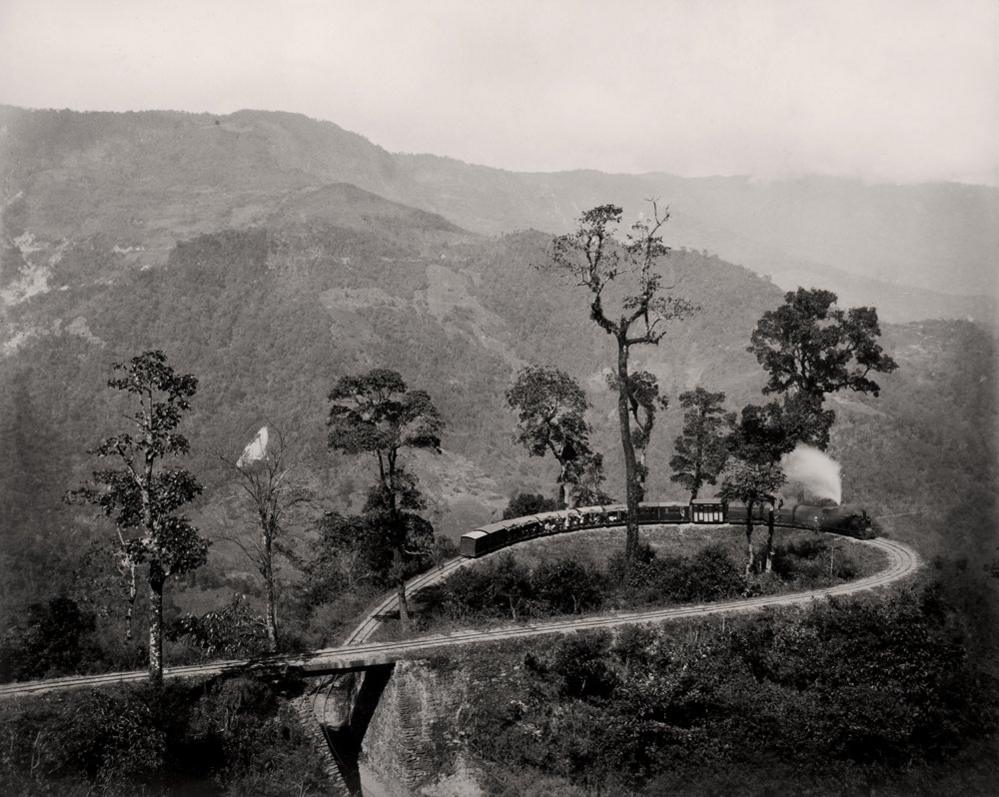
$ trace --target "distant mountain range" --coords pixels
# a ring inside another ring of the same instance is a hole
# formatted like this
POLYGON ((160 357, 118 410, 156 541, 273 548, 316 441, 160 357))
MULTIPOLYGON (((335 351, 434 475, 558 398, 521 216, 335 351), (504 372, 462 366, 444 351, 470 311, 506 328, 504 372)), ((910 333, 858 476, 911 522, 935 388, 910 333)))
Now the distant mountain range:
MULTIPOLYGON (((550 233, 567 231, 582 210, 607 201, 622 205, 630 217, 641 211, 647 198, 657 198, 673 210, 666 238, 672 245, 710 252, 766 276, 783 289, 820 284, 837 292, 845 304, 874 304, 889 321, 969 317, 990 322, 996 318, 999 235, 999 189, 956 184, 870 185, 852 180, 822 178, 761 182, 745 178, 681 178, 664 174, 627 175, 582 171, 542 174, 503 171, 430 155, 393 154, 331 123, 287 113, 243 111, 224 116, 173 112, 81 113, 0 107, 0 159, 2 170, 3 240, 24 242, 13 247, 42 252, 95 236, 124 251, 128 262, 161 263, 175 239, 224 228, 264 223, 304 202, 323 200, 315 192, 332 183, 347 183, 415 209, 431 212, 470 232, 489 236, 531 228, 550 233)), ((21 265, 9 243, 2 253, 3 282, 21 265)))

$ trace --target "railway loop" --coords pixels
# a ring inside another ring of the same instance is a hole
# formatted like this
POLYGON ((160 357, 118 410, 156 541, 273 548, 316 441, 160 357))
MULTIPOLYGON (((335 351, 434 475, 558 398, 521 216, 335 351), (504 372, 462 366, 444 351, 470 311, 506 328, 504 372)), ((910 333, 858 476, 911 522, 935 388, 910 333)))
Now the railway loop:
MULTIPOLYGON (((382 618, 396 610, 397 599, 394 593, 387 596, 371 609, 340 645, 303 654, 278 655, 253 659, 237 659, 165 668, 164 678, 171 679, 218 676, 225 674, 275 673, 297 671, 307 674, 357 669, 456 646, 486 643, 596 629, 665 622, 687 618, 756 611, 775 606, 799 606, 830 597, 849 595, 885 587, 913 575, 922 564, 914 548, 898 541, 877 537, 872 539, 853 539, 854 544, 871 546, 884 552, 888 560, 887 567, 871 576, 830 587, 802 592, 648 610, 608 613, 584 617, 478 630, 474 629, 397 641, 369 642, 383 622, 382 618)), ((143 670, 67 677, 0 685, 0 699, 19 697, 115 684, 136 683, 146 680, 147 672, 143 670)), ((411 579, 407 584, 407 592, 414 592, 441 581, 476 559, 457 557, 411 579)))

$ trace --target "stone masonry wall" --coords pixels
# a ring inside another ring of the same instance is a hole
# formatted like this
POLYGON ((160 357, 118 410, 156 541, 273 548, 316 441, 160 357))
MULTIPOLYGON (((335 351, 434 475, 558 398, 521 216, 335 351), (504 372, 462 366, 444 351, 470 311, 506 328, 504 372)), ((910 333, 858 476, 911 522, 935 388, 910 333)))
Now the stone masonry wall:
POLYGON ((454 747, 448 742, 455 718, 465 698, 466 678, 460 671, 451 670, 441 673, 426 662, 399 661, 382 695, 363 741, 362 756, 366 764, 393 793, 393 797, 405 797, 422 793, 438 781, 453 774, 454 764, 449 753, 454 747))

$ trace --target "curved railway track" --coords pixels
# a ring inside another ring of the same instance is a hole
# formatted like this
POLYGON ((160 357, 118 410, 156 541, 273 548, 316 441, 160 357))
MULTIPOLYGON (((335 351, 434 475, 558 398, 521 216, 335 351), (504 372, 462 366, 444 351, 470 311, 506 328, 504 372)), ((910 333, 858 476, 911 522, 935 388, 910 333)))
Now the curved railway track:
MULTIPOLYGON (((912 575, 920 566, 919 556, 909 545, 892 540, 877 538, 870 540, 852 540, 855 544, 870 545, 887 554, 888 566, 872 576, 831 587, 803 592, 632 612, 622 612, 525 625, 499 627, 485 630, 470 630, 398 641, 367 642, 382 622, 380 618, 396 608, 395 594, 384 598, 347 637, 342 645, 304 654, 220 661, 208 664, 171 667, 164 670, 164 678, 212 677, 226 673, 276 672, 294 670, 314 673, 356 668, 459 645, 476 644, 629 625, 655 623, 700 616, 756 611, 767 607, 805 605, 818 599, 852 594, 884 587, 912 575)), ((59 691, 145 681, 147 671, 132 671, 14 683, 0 685, 0 698, 13 698, 59 691)), ((407 585, 407 590, 417 590, 435 583, 472 560, 457 558, 413 579, 407 585)))

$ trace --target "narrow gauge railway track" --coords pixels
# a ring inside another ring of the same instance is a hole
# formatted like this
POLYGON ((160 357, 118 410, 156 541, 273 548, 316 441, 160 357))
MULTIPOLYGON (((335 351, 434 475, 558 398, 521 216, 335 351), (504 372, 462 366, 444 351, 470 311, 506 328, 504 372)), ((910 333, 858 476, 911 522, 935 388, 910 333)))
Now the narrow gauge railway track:
MULTIPOLYGON (((378 626, 378 618, 395 607, 395 595, 380 602, 347 638, 347 644, 306 654, 279 656, 248 660, 232 660, 169 668, 164 671, 164 678, 211 677, 230 672, 255 672, 296 671, 315 673, 349 669, 397 660, 415 654, 460 645, 477 644, 596 629, 662 622, 693 617, 757 611, 767 607, 805 605, 817 599, 854 594, 886 586, 912 575, 920 566, 919 556, 911 547, 897 541, 877 538, 870 540, 854 540, 855 544, 869 545, 882 551, 888 556, 888 566, 872 576, 831 587, 803 592, 634 612, 624 612, 526 625, 462 631, 401 641, 371 642, 366 641, 378 626)), ((113 684, 141 682, 148 678, 145 670, 7 684, 0 686, 0 699, 113 684)), ((416 590, 442 579, 469 560, 455 559, 410 581, 407 588, 416 590)))
MULTIPOLYGON (((382 624, 382 617, 398 609, 398 599, 396 593, 390 593, 368 612, 363 621, 344 639, 343 646, 350 646, 367 641, 382 624)), ((455 571, 472 560, 461 557, 456 557, 431 570, 417 576, 406 583, 406 589, 407 595, 414 595, 420 590, 442 581, 455 571)))

